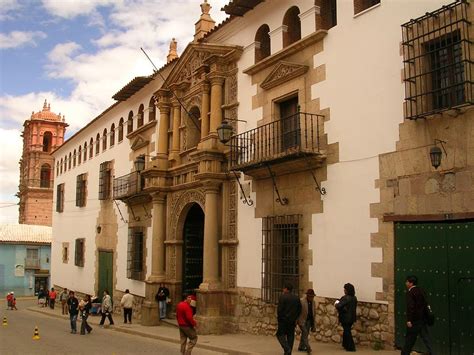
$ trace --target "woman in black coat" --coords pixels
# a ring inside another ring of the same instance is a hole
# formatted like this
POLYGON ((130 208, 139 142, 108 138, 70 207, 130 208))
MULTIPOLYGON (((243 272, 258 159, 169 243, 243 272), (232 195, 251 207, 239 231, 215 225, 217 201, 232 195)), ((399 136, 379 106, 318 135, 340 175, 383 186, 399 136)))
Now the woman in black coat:
POLYGON ((343 340, 342 344, 345 350, 353 352, 356 351, 354 342, 352 337, 351 330, 353 324, 356 320, 357 299, 355 295, 355 289, 353 285, 347 282, 344 286, 344 291, 345 295, 335 302, 335 306, 338 311, 339 315, 339 320, 343 328, 343 340))

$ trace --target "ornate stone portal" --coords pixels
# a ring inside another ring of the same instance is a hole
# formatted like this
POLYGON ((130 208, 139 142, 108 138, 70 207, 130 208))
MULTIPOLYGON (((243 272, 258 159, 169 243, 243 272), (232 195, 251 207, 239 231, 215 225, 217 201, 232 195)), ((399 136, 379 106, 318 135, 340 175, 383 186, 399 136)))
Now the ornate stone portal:
POLYGON ((202 264, 202 280, 196 292, 198 301, 198 318, 201 334, 229 332, 228 323, 233 316, 237 298, 236 288, 236 223, 237 217, 236 200, 237 196, 235 184, 228 176, 225 148, 218 140, 216 129, 222 121, 225 110, 234 115, 237 104, 236 63, 243 49, 233 46, 192 43, 187 47, 162 86, 155 94, 157 107, 160 112, 160 121, 156 128, 156 134, 158 138, 156 158, 148 163, 142 174, 145 180, 145 192, 153 198, 152 241, 152 263, 151 274, 146 281, 146 297, 143 308, 142 323, 147 325, 158 324, 159 320, 151 314, 158 311, 153 306, 155 293, 160 283, 165 283, 171 291, 172 304, 176 305, 182 298, 186 273, 183 261, 186 246, 183 228, 189 212, 193 205, 198 204, 204 213, 202 264))

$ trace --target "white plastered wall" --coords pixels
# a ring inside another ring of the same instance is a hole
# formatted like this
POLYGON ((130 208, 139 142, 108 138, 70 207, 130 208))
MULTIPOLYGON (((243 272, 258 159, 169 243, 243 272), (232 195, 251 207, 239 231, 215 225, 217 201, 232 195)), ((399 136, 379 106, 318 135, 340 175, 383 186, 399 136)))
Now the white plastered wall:
MULTIPOLYGON (((133 162, 128 159, 131 152, 130 144, 134 141, 126 138, 126 123, 124 123, 124 136, 122 142, 118 143, 118 123, 122 116, 126 122, 130 109, 136 116, 140 104, 145 105, 145 113, 144 124, 148 122, 147 108, 150 99, 157 88, 157 82, 152 82, 126 101, 116 106, 102 116, 88 127, 67 141, 54 156, 57 161, 72 152, 85 142, 89 145, 91 136, 95 140, 97 133, 101 135, 105 127, 110 132, 111 125, 115 122, 115 145, 110 147, 108 138, 107 150, 102 152, 102 142, 99 155, 95 155, 95 143, 93 159, 89 159, 89 151, 87 155, 88 159, 55 177, 53 209, 52 277, 52 283, 74 290, 85 293, 93 294, 95 285, 96 250, 97 246, 95 242, 97 219, 100 208, 98 197, 99 169, 102 162, 114 160, 113 169, 114 177, 126 175, 133 170, 133 162), (81 208, 75 206, 76 176, 83 173, 87 173, 87 205, 81 208), (85 238, 85 262, 84 267, 78 267, 74 265, 75 242, 76 238, 85 238), (55 212, 56 200, 56 185, 65 183, 65 198, 64 211, 60 213, 55 212), (62 263, 62 242, 69 242, 69 263, 62 263)), ((128 224, 121 220, 119 211, 114 203, 116 221, 109 221, 118 225, 117 248, 113 266, 117 283, 115 287, 119 290, 129 289, 132 294, 144 296, 145 292, 145 286, 144 282, 127 279, 128 224)), ((148 252, 146 260, 148 276, 150 274, 151 256, 152 227, 147 229, 146 245, 148 252)), ((124 219, 129 220, 127 206, 120 201, 117 202, 124 219)), ((156 142, 156 135, 152 133, 151 142, 156 142)), ((159 110, 155 116, 159 126, 159 110)), ((134 121, 134 129, 136 129, 137 119, 135 116, 134 121)))
POLYGON ((380 4, 354 17, 352 1, 338 1, 337 16, 337 26, 331 29, 324 41, 324 51, 313 58, 315 67, 326 64, 326 80, 312 87, 312 99, 320 98, 321 108, 330 107, 330 120, 325 125, 329 143, 339 142, 339 162, 327 166, 327 180, 322 183, 328 192, 324 199, 324 213, 313 215, 313 234, 310 239, 310 247, 313 251, 314 264, 310 268, 310 277, 319 296, 340 297, 345 282, 354 283, 359 300, 375 301, 376 292, 382 292, 382 279, 371 277, 371 263, 382 261, 382 250, 370 247, 370 235, 378 230, 378 220, 370 217, 370 204, 379 202, 379 190, 374 186, 379 175, 379 154, 395 150, 395 144, 398 139, 398 126, 403 120, 404 87, 401 79, 402 59, 400 48, 402 23, 441 6, 442 1, 428 0, 415 1, 403 0, 385 0, 380 4))

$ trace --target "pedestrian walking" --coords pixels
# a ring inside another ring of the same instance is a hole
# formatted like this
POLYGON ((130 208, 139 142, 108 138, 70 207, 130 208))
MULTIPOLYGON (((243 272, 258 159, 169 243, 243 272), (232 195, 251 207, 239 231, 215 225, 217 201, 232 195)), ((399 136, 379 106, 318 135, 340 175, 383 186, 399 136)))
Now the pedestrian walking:
POLYGON ((69 291, 69 297, 67 301, 69 315, 70 319, 71 333, 75 334, 77 331, 77 323, 76 325, 79 308, 79 302, 75 295, 73 290, 69 291))
POLYGON ((42 307, 45 307, 46 301, 46 297, 45 292, 41 286, 38 292, 38 305, 42 307))
POLYGON ((7 310, 13 309, 12 308, 13 292, 9 292, 6 297, 7 305, 7 310))
POLYGON ((16 299, 14 295, 14 293, 12 290, 11 294, 12 298, 11 303, 11 310, 18 310, 16 306, 16 299))
POLYGON ((417 339, 418 335, 420 335, 430 355, 434 355, 434 353, 428 326, 426 322, 425 313, 428 306, 426 299, 425 293, 421 288, 417 286, 418 280, 416 276, 411 275, 406 278, 405 285, 407 289, 406 298, 406 318, 407 316, 406 328, 405 343, 400 355, 409 355, 417 339))
POLYGON ((68 313, 68 307, 67 302, 68 296, 68 292, 67 288, 64 288, 60 294, 59 297, 60 303, 61 301, 62 313, 63 315, 67 315, 68 313))
POLYGON ((167 310, 167 304, 169 300, 169 289, 162 283, 160 283, 160 286, 156 295, 155 298, 159 305, 159 313, 160 319, 164 319, 166 318, 167 310))
POLYGON ((276 335, 278 340, 284 351, 285 355, 291 354, 293 346, 296 322, 301 312, 301 303, 299 298, 292 293, 293 287, 290 283, 284 286, 284 288, 278 302, 277 314, 278 326, 276 335))
POLYGON ((301 330, 301 337, 298 349, 298 351, 306 351, 308 354, 313 353, 308 339, 310 331, 315 333, 315 325, 316 309, 317 307, 315 299, 315 293, 313 289, 308 289, 305 297, 301 298, 301 312, 298 318, 297 323, 301 330))
POLYGON ((127 319, 131 325, 132 321, 132 316, 133 308, 134 296, 129 293, 129 289, 126 289, 124 294, 121 300, 121 306, 123 307, 124 323, 125 324, 127 324, 127 319))
POLYGON ((86 295, 84 299, 80 303, 79 307, 81 318, 82 319, 80 333, 81 335, 85 335, 86 331, 89 333, 91 332, 93 328, 88 324, 87 320, 89 316, 90 310, 92 306, 91 297, 90 295, 86 295))
POLYGON ((57 294, 54 288, 51 288, 51 291, 49 293, 49 305, 51 309, 54 309, 55 305, 55 301, 56 301, 57 294))
POLYGON ((179 328, 181 348, 181 354, 190 355, 193 349, 197 342, 198 337, 196 331, 197 323, 193 317, 192 310, 190 305, 191 301, 196 300, 196 297, 193 295, 188 295, 185 299, 178 304, 176 308, 176 315, 179 328))
POLYGON ((107 317, 109 321, 110 325, 114 325, 114 322, 112 316, 113 307, 112 306, 112 301, 110 296, 108 290, 104 290, 103 295, 101 307, 102 316, 101 319, 100 324, 101 328, 104 324, 106 316, 107 317))
POLYGON ((347 282, 344 286, 344 295, 340 299, 335 301, 335 306, 338 312, 338 317, 341 324, 343 328, 343 339, 342 344, 345 350, 349 352, 355 352, 356 350, 351 331, 352 325, 356 322, 356 317, 357 299, 355 295, 355 289, 353 285, 347 282))

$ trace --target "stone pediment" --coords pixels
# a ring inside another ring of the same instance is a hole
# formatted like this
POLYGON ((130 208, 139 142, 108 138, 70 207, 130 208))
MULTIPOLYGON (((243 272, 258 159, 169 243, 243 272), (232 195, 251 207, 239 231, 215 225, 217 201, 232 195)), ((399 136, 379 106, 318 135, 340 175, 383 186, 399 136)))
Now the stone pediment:
POLYGON ((146 146, 149 144, 149 141, 144 138, 143 136, 139 135, 137 135, 131 145, 131 149, 134 150, 134 151, 146 146))
POLYGON ((241 47, 234 46, 206 43, 191 43, 184 51, 182 55, 179 57, 178 62, 173 68, 166 81, 166 83, 162 86, 165 88, 174 84, 177 85, 184 83, 192 84, 202 75, 208 70, 209 63, 206 62, 212 57, 218 57, 227 58, 231 53, 236 52, 240 57, 241 47))
POLYGON ((307 72, 308 66, 300 64, 283 61, 280 61, 271 72, 260 85, 263 89, 267 90, 290 80, 307 72))

